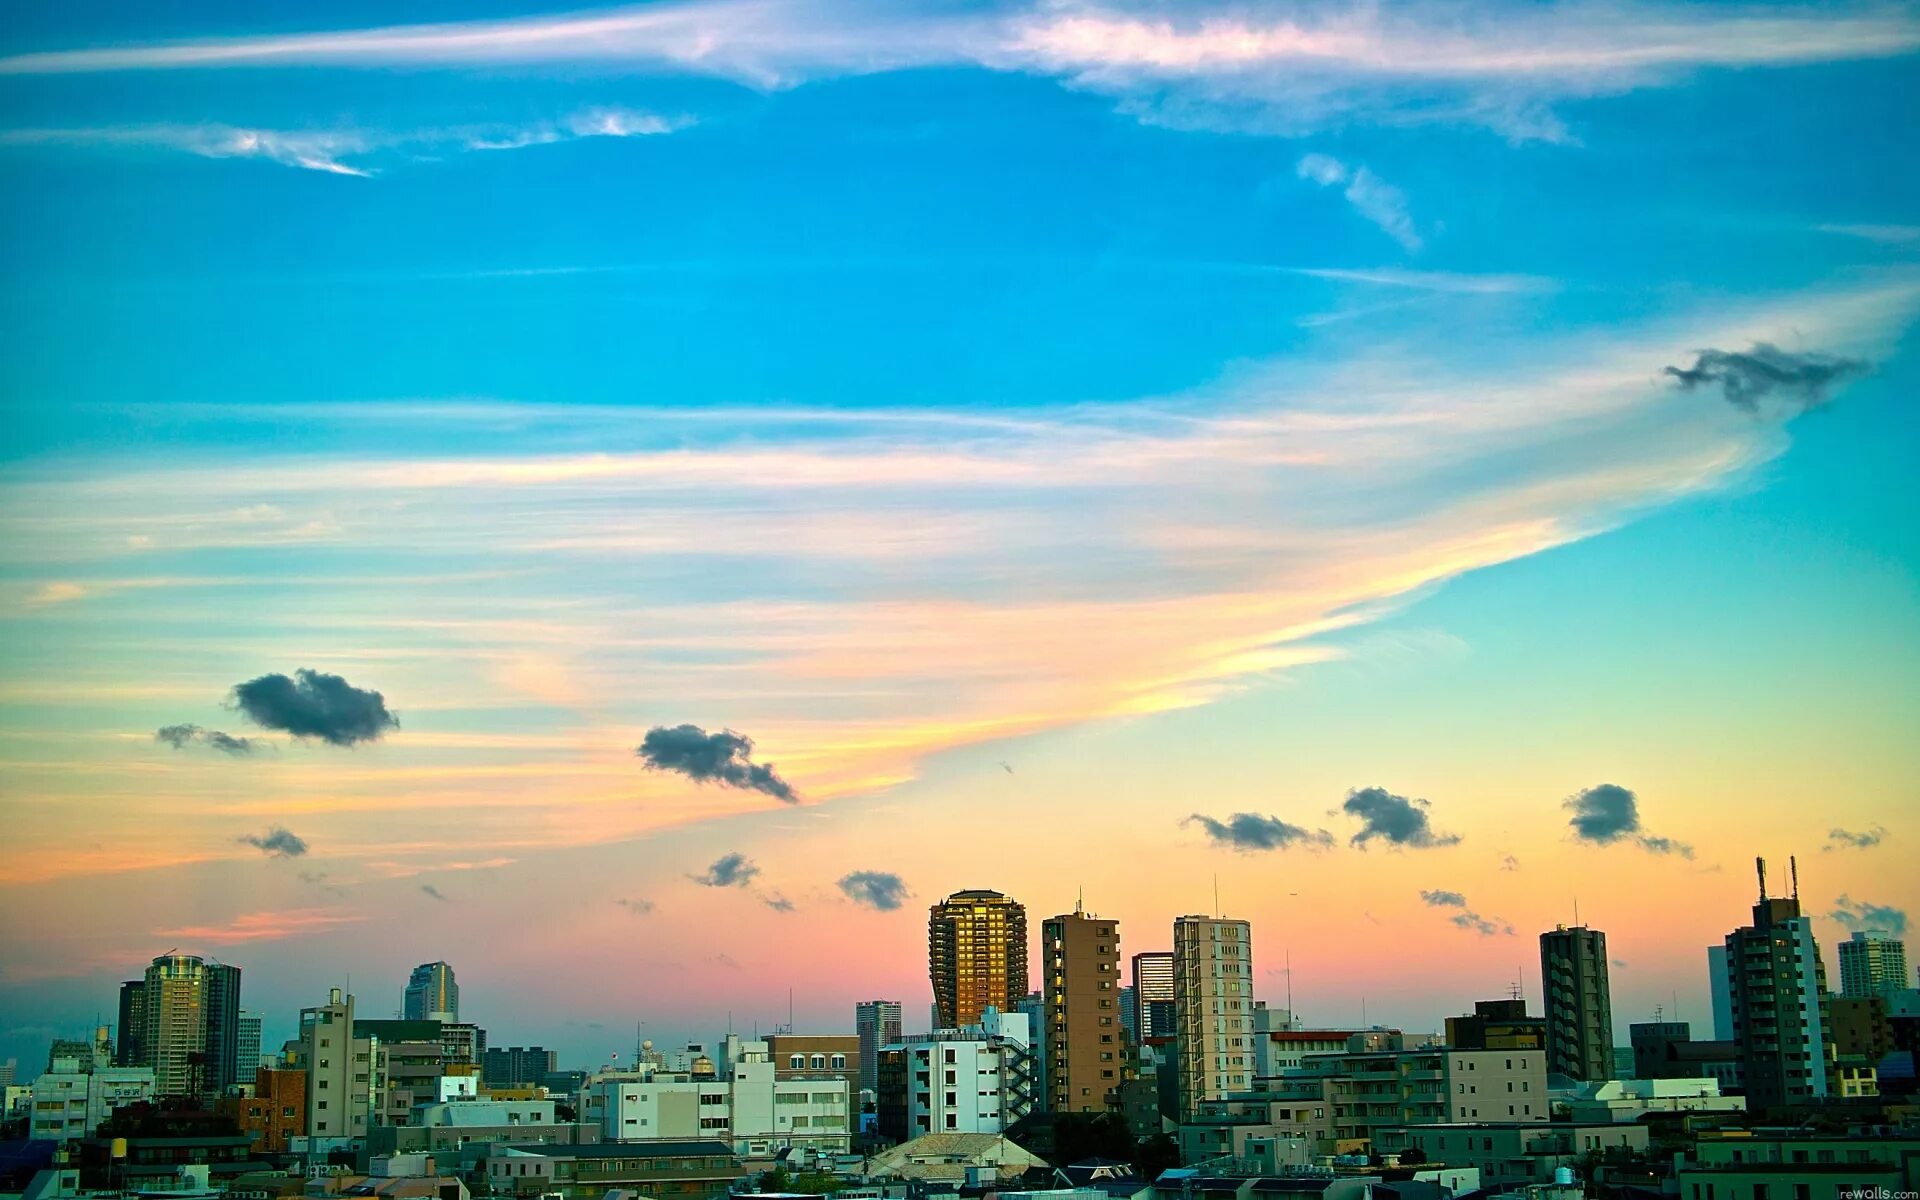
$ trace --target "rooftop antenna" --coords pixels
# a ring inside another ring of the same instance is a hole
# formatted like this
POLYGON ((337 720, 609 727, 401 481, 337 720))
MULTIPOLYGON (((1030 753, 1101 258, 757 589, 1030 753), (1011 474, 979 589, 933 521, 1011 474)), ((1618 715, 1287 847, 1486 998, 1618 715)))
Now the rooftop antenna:
POLYGON ((1790 870, 1791 895, 1796 902, 1799 898, 1799 894, 1797 874, 1797 859, 1794 855, 1789 858, 1790 870))
POLYGON ((1077 895, 1075 915, 1084 915, 1084 884, 1080 885, 1077 895))
POLYGON ((1361 998, 1362 1020, 1362 1028, 1365 1029, 1370 1027, 1368 1023, 1366 999, 1363 994, 1361 998))
POLYGON ((1574 925, 1577 929, 1580 925, 1577 895, 1573 899, 1573 907, 1574 925))
POLYGON ((1290 960, 1290 947, 1284 951, 1288 1024, 1289 1030, 1294 1027, 1295 1021, 1290 960))
POLYGON ((1767 897, 1765 873, 1765 859, 1757 856, 1755 860, 1759 887, 1759 899, 1764 902, 1767 897))
POLYGON ((1217 917, 1221 915, 1221 909, 1219 901, 1219 891, 1218 876, 1216 871, 1213 876, 1214 904, 1214 915, 1217 917))

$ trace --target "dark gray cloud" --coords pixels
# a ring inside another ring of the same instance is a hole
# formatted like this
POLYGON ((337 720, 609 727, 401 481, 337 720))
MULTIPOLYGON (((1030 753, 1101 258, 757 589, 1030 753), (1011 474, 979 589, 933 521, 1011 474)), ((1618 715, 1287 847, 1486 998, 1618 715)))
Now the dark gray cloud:
POLYGON ((1457 891, 1433 889, 1423 889, 1420 894, 1423 901, 1430 906, 1467 908, 1467 901, 1463 894, 1457 891))
POLYGON ((775 891, 761 895, 762 902, 771 909, 778 912, 789 913, 795 911, 795 904, 781 892, 775 891))
POLYGON ((887 872, 869 871, 856 871, 839 878, 837 885, 842 893, 855 903, 880 911, 893 911, 899 909, 911 893, 899 875, 887 872))
POLYGON ((197 742, 225 754, 236 756, 250 755, 263 743, 258 739, 234 736, 218 730, 210 730, 194 724, 176 724, 162 727, 155 732, 155 740, 167 744, 177 751, 197 742))
POLYGON ((301 739, 316 738, 332 745, 346 747, 381 738, 388 730, 400 727, 398 717, 387 709, 382 693, 355 687, 340 676, 303 668, 291 678, 275 672, 234 686, 232 702, 247 718, 264 728, 281 730, 301 739))
POLYGON ((451 902, 451 899, 432 884, 421 884, 419 891, 431 898, 443 902, 451 902))
POLYGON ((637 915, 644 915, 653 912, 656 906, 653 901, 642 898, 617 898, 613 903, 637 915))
POLYGON ((1510 853, 1503 856, 1501 864, 1501 870, 1509 872, 1513 872, 1521 869, 1520 859, 1510 853))
POLYGON ((704 874, 687 876, 696 882, 708 887, 724 887, 745 886, 759 874, 759 868, 741 853, 729 853, 714 861, 704 874))
POLYGON ((1627 969, 1628 963, 1624 960, 1616 957, 1611 960, 1611 966, 1616 969, 1627 969))
POLYGON ((333 894, 345 895, 344 889, 330 881, 330 875, 326 872, 317 872, 301 871, 296 874, 301 881, 320 888, 333 894))
POLYGON ((307 853, 308 845, 306 841, 283 827, 274 826, 264 835, 242 835, 238 841, 256 848, 273 857, 297 857, 307 853))
POLYGON ((1515 930, 1511 925, 1497 918, 1489 918, 1467 909, 1449 919, 1457 927, 1487 937, 1498 935, 1514 936, 1515 930))
POLYGON ((1847 849, 1867 849, 1878 845, 1887 837, 1887 830, 1883 827, 1876 825, 1866 831, 1854 832, 1836 827, 1830 831, 1828 844, 1822 848, 1826 850, 1847 849))
POLYGON ((650 728, 636 752, 649 770, 675 772, 697 782, 758 791, 788 803, 797 803, 799 798, 794 789, 776 774, 773 765, 751 763, 753 740, 730 729, 709 733, 697 725, 684 724, 674 727, 650 728))
POLYGON ((1458 844, 1462 839, 1458 834, 1438 834, 1432 829, 1427 810, 1430 803, 1424 799, 1414 799, 1391 793, 1377 786, 1352 790, 1343 805, 1343 811, 1363 821, 1363 828, 1350 839, 1351 845, 1364 848, 1369 841, 1379 838, 1395 846, 1422 848, 1436 848, 1458 844))
POLYGON ((1243 852, 1283 849, 1298 845, 1310 848, 1324 848, 1333 845, 1333 836, 1324 830, 1310 830, 1277 817, 1248 812, 1233 813, 1225 822, 1196 812, 1182 821, 1182 825, 1199 824, 1212 842, 1243 852))
POLYGON ((1705 349, 1696 351, 1692 367, 1667 366, 1663 372, 1677 380, 1684 390, 1717 385, 1728 402, 1749 413, 1757 413, 1763 400, 1776 395, 1803 412, 1826 404, 1832 387, 1865 371, 1868 365, 1861 361, 1818 353, 1799 353, 1785 350, 1766 342, 1756 342, 1745 352, 1705 349))
POLYGON ((1631 841, 1651 853, 1675 855, 1690 860, 1694 857, 1693 847, 1670 838, 1645 833, 1640 819, 1637 796, 1631 789, 1604 782, 1565 798, 1561 806, 1572 814, 1568 821, 1578 839, 1597 845, 1610 845, 1623 841, 1631 841))
POLYGON ((1908 923, 1906 911, 1885 905, 1854 901, 1842 894, 1835 902, 1835 909, 1829 914, 1830 918, 1851 931, 1881 931, 1895 938, 1904 937, 1908 923))

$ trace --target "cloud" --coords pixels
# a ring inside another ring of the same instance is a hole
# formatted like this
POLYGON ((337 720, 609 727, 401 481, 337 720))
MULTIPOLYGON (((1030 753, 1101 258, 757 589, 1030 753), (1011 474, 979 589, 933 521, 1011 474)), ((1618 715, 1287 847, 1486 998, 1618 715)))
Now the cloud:
POLYGON ((420 892, 436 901, 445 902, 451 902, 451 898, 439 890, 434 884, 424 883, 419 886, 420 892))
POLYGON ((762 902, 769 908, 782 913, 790 913, 795 911, 795 904, 782 893, 775 891, 761 895, 762 902))
POLYGON ((1604 847, 1628 839, 1651 853, 1675 855, 1690 860, 1694 857, 1693 847, 1685 843, 1643 832, 1636 794, 1629 789, 1614 784, 1599 784, 1564 799, 1561 806, 1572 813, 1569 822, 1577 839, 1604 847))
POLYGON ((1818 231, 1843 236, 1853 237, 1886 245, 1904 245, 1920 242, 1920 226, 1885 224, 1825 224, 1817 227, 1818 231))
POLYGON ((1423 889, 1420 894, 1423 901, 1430 906, 1467 908, 1467 901, 1463 894, 1455 891, 1423 889))
POLYGON ((583 110, 559 120, 520 125, 484 125, 404 131, 334 130, 279 130, 214 123, 194 125, 150 125, 17 129, 0 131, 0 146, 63 146, 80 148, 176 151, 210 159, 254 159, 332 175, 371 179, 380 172, 373 163, 413 164, 460 151, 505 151, 591 138, 630 138, 670 133, 694 124, 691 118, 616 107, 596 107, 583 110))
POLYGON ((1503 855, 1501 862, 1501 870, 1507 872, 1513 872, 1521 870, 1520 860, 1514 855, 1510 853, 1503 855))
POLYGON ((1224 822, 1196 812, 1182 821, 1182 825, 1199 824, 1212 842, 1243 852, 1283 849, 1298 845, 1313 848, 1322 848, 1332 845, 1332 835, 1323 830, 1310 830, 1277 817, 1249 812, 1234 813, 1224 822))
POLYGON ((155 740, 179 750, 196 743, 231 756, 251 755, 263 742, 259 739, 233 736, 221 731, 208 729, 192 724, 163 726, 154 733, 155 740))
POLYGON ((748 885, 759 873, 759 868, 742 854, 738 852, 731 852, 714 861, 705 873, 698 875, 689 875, 690 879, 705 886, 721 888, 748 885))
POLYGON ((253 846, 270 856, 285 858, 302 856, 308 852, 308 845, 306 841, 283 827, 274 826, 264 835, 243 835, 237 841, 253 846))
POLYGON ((1616 969, 1625 969, 1629 966, 1625 960, 1616 957, 1611 960, 1611 966, 1616 969))
POLYGON ((1830 830, 1828 843, 1822 849, 1829 851, 1840 849, 1867 849, 1878 845, 1887 837, 1887 831, 1883 826, 1875 825, 1865 831, 1855 832, 1837 827, 1830 830))
POLYGON ((1351 166, 1327 155, 1314 153, 1300 158, 1296 170, 1298 175, 1323 187, 1343 187, 1344 198, 1358 213, 1390 236, 1409 252, 1420 251, 1422 243, 1407 209, 1406 198, 1400 190, 1387 184, 1365 166, 1351 166))
POLYGON ((752 739, 728 729, 709 734, 697 725, 683 724, 676 727, 655 727, 649 730, 637 752, 649 770, 678 773, 698 783, 716 783, 723 786, 758 791, 788 803, 797 803, 799 798, 793 788, 776 774, 773 765, 751 763, 752 739))
POLYGON ((325 931, 338 926, 363 921, 365 917, 321 909, 297 909, 275 912, 257 912, 236 917, 226 925, 200 925, 154 931, 151 936, 169 942, 196 942, 220 944, 280 939, 325 931))
POLYGON ((1515 930, 1512 925, 1505 922, 1498 918, 1485 917, 1473 911, 1469 910, 1457 914, 1450 918, 1451 923, 1457 927, 1487 937, 1499 935, 1514 936, 1515 930))
POLYGON ((1427 800, 1396 795, 1378 787, 1351 790, 1342 807, 1347 814, 1361 819, 1363 828, 1349 840, 1352 846, 1364 848, 1369 841, 1379 838, 1394 846, 1420 848, 1436 848, 1458 844, 1462 839, 1458 834, 1437 834, 1430 825, 1427 800))
POLYGON ((616 898, 613 903, 636 915, 643 915, 652 913, 657 908, 653 901, 642 898, 616 898))
POLYGON ((398 718, 387 709, 382 693, 352 686, 340 676, 302 668, 291 679, 283 674, 268 674, 235 686, 232 693, 233 702, 243 714, 261 727, 282 730, 299 739, 317 738, 332 745, 346 747, 381 738, 387 730, 400 727, 398 718))
POLYGON ((78 583, 67 581, 49 581, 38 586, 26 596, 24 603, 28 607, 46 607, 66 603, 84 598, 91 594, 88 588, 78 583))
POLYGON ((1867 931, 1882 932, 1895 939, 1905 937, 1909 917, 1904 910, 1885 905, 1853 901, 1845 894, 1837 898, 1834 909, 1828 916, 1850 931, 1867 931))
POLYGON ((1696 351, 1692 367, 1667 366, 1663 373, 1675 379, 1684 391, 1717 384, 1726 401, 1747 412, 1757 414, 1763 401, 1776 394, 1801 413, 1827 404, 1832 387, 1865 372, 1867 364, 1858 360, 1817 353, 1798 353, 1783 350, 1769 342, 1755 342, 1745 353, 1710 349, 1696 351))
POLYGON ((899 909, 911 893, 900 876, 889 872, 869 871, 856 871, 841 877, 837 882, 838 889, 854 903, 880 911, 893 911, 899 909))

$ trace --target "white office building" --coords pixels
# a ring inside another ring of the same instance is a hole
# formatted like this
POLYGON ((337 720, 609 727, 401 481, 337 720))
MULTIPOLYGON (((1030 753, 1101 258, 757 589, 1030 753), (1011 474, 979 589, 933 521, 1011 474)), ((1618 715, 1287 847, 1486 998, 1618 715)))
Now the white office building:
POLYGON ((692 1074, 651 1068, 602 1073, 590 1078, 582 1092, 581 1120, 599 1125, 607 1141, 720 1139, 729 1142, 738 1154, 760 1156, 791 1146, 844 1153, 850 1146, 848 1081, 843 1078, 778 1079, 765 1041, 730 1038, 721 1058, 727 1065, 725 1078, 696 1078, 692 1074))

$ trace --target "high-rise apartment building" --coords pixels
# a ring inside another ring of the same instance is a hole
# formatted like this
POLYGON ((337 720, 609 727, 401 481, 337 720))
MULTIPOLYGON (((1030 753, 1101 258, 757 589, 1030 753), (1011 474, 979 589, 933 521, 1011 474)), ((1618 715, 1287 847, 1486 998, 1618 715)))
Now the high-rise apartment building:
POLYGON ((1838 952, 1842 996, 1851 999, 1885 997, 1913 986, 1908 970, 1904 943, 1882 931, 1855 931, 1849 940, 1839 943, 1838 952))
POLYGON ((369 1039, 356 1036, 353 998, 335 987, 325 1005, 302 1009, 297 1053, 306 1072, 307 1120, 306 1133, 316 1150, 330 1149, 367 1134, 373 1089, 373 1049, 369 1039))
POLYGON ((488 1048, 483 1054, 482 1080, 488 1088, 504 1088, 544 1084, 547 1077, 558 1073, 557 1052, 537 1046, 531 1047, 488 1048))
POLYGON ((1132 956, 1131 980, 1136 1018, 1134 1033, 1136 1039, 1173 1036, 1175 1032, 1174 977, 1174 954, 1164 951, 1139 952, 1132 956))
POLYGON ((443 961, 419 965, 412 972, 404 994, 403 1015, 405 1019, 458 1022, 459 991, 452 966, 443 961))
POLYGON ((1812 932, 1811 919, 1801 913, 1797 883, 1797 865, 1790 859, 1794 885, 1788 898, 1770 898, 1766 892, 1764 860, 1756 860, 1759 878, 1759 898, 1752 911, 1753 923, 1730 932, 1725 939, 1726 979, 1734 1036, 1741 1061, 1743 1082, 1750 1110, 1805 1103, 1828 1096, 1828 1001, 1824 966, 1812 932))
POLYGON ((888 1000, 859 1002, 856 1006, 856 1031, 859 1041, 859 1090, 871 1092, 876 1088, 879 1052, 882 1048, 900 1041, 902 1034, 902 1010, 900 1002, 888 1000))
POLYGON ((251 1082, 258 1063, 248 1064, 243 1071, 238 1057, 241 977, 240 967, 208 962, 205 966, 205 1008, 204 1091, 218 1095, 240 1080, 251 1082))
POLYGON ((944 1029, 978 1024, 989 1006, 1003 1012, 1014 1012, 1018 1001, 1027 994, 1027 932, 1024 906, 1001 893, 983 889, 959 891, 931 907, 929 923, 929 967, 937 1020, 944 1029))
POLYGON ((118 1066, 131 1067, 147 1065, 144 1038, 146 1011, 144 976, 140 979, 123 982, 120 987, 115 1061, 118 1066))
POLYGON ((1119 941, 1117 923, 1077 911, 1047 919, 1042 926, 1043 994, 1045 1025, 1041 1035, 1045 1055, 1049 1108, 1054 1112, 1103 1112, 1117 1105, 1120 1086, 1126 1076, 1126 1045, 1119 1019, 1119 941))
POLYGON ((238 1080, 242 1082, 253 1081, 262 1063, 262 1014, 241 1008, 238 1013, 237 1027, 236 1058, 238 1080))
POLYGON ((1183 1120, 1198 1111, 1201 1104, 1250 1087, 1253 1073, 1252 1021, 1252 970, 1250 924, 1244 920, 1183 915, 1174 922, 1173 945, 1179 1108, 1183 1120))
POLYGON ((210 1073, 204 1063, 208 1040, 208 974, 206 961, 196 955, 170 954, 155 958, 148 968, 140 992, 143 1002, 143 1015, 140 1023, 142 1064, 153 1069, 156 1096, 198 1096, 207 1089, 210 1073))
POLYGON ((1608 951, 1604 932, 1582 926, 1561 926, 1540 935, 1541 975, 1545 996, 1547 1071, 1551 1074, 1560 1074, 1585 1082, 1603 1081, 1614 1077, 1608 951))

